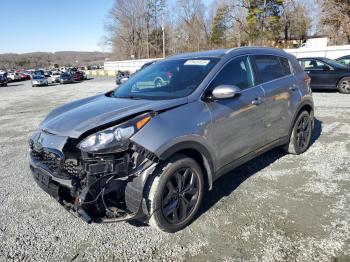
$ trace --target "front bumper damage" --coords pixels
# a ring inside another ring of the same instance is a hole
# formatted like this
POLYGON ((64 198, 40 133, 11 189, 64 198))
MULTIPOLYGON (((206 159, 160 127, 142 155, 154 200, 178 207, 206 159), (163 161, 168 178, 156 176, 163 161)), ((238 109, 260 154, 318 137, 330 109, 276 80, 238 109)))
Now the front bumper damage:
POLYGON ((77 141, 66 137, 60 137, 42 131, 33 136, 29 141, 30 150, 29 159, 31 172, 37 184, 46 192, 60 203, 66 210, 89 223, 115 222, 133 219, 143 219, 148 215, 146 204, 143 198, 143 189, 148 177, 154 170, 159 160, 153 153, 132 142, 126 151, 122 152, 105 154, 91 154, 82 152, 76 148, 77 141))

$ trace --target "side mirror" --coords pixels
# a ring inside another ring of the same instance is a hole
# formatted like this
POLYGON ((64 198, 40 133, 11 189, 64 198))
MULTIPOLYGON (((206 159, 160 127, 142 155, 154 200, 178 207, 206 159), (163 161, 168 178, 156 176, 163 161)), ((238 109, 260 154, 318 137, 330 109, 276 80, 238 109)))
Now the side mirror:
POLYGON ((220 85, 216 87, 215 87, 212 92, 212 98, 217 99, 219 100, 232 98, 237 96, 241 94, 241 90, 239 87, 231 85, 220 85))

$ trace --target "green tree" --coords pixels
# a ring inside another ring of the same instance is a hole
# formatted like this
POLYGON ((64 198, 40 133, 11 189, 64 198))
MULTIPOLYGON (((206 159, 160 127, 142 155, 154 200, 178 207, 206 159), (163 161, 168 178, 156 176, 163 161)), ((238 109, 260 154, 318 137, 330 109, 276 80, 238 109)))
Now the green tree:
POLYGON ((276 34, 280 34, 280 19, 282 15, 283 7, 284 0, 243 0, 243 5, 247 10, 247 28, 248 38, 249 44, 267 44, 267 40, 272 40, 276 34))
POLYGON ((228 6, 224 5, 226 6, 219 7, 216 11, 216 13, 214 19, 213 18, 212 28, 210 40, 211 44, 217 46, 225 46, 226 44, 226 32, 228 28, 226 22, 227 24, 227 16, 229 12, 228 6))

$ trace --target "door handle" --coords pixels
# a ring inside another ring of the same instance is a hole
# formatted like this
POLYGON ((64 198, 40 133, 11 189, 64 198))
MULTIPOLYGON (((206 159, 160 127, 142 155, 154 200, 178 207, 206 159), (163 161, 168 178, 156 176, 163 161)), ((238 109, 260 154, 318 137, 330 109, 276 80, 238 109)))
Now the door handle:
POLYGON ((263 101, 261 97, 259 97, 255 98, 254 100, 252 100, 251 104, 255 105, 259 105, 263 103, 263 101))

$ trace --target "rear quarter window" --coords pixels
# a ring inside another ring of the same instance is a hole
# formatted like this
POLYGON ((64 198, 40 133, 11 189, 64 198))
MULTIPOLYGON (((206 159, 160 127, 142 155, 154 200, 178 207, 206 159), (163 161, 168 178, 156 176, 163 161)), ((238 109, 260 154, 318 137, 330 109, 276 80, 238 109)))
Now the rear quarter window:
POLYGON ((288 75, 289 75, 293 72, 291 72, 290 64, 288 59, 283 57, 279 57, 279 59, 285 74, 288 75))
POLYGON ((258 75, 259 75, 260 83, 263 83, 271 81, 291 74, 291 70, 290 65, 288 59, 271 55, 255 55, 254 58, 255 63, 258 75))

